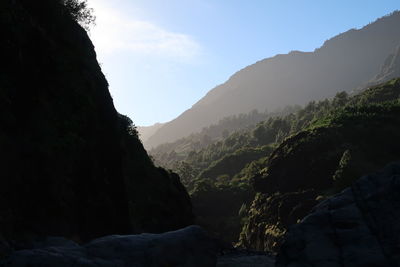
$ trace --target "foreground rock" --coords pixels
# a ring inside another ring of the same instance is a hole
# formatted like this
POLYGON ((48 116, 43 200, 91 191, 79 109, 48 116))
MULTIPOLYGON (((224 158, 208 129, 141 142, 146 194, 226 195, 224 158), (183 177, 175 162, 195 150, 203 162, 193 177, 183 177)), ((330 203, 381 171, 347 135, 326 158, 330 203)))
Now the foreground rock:
POLYGON ((240 250, 234 249, 228 253, 218 256, 217 267, 272 267, 276 265, 274 263, 276 258, 272 255, 264 252, 260 252, 244 250, 240 250))
POLYGON ((16 251, 7 259, 0 263, 1 266, 16 267, 32 266, 51 267, 55 266, 60 267, 74 266, 79 267, 104 267, 133 266, 137 267, 168 266, 177 266, 200 267, 215 266, 216 262, 216 248, 214 240, 209 237, 204 230, 197 226, 190 226, 183 229, 162 234, 151 234, 129 235, 124 236, 116 235, 96 239, 85 245, 81 246, 71 241, 61 238, 54 238, 50 239, 44 244, 38 244, 34 249, 16 251))
POLYGON ((312 213, 299 224, 291 228, 277 258, 277 267, 288 266, 292 267, 299 266, 331 267, 340 266, 400 266, 400 253, 399 249, 400 239, 400 163, 389 165, 381 172, 366 176, 357 181, 354 185, 334 197, 323 202, 316 207, 312 213))

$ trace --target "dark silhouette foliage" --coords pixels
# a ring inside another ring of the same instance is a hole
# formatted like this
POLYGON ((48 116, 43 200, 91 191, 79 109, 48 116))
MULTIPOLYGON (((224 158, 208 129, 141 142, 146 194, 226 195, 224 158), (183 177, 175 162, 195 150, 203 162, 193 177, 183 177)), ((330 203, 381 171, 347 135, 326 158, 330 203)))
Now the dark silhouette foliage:
POLYGON ((88 30, 90 26, 95 24, 95 20, 96 18, 93 13, 93 9, 88 7, 87 2, 87 0, 62 0, 62 2, 66 8, 73 18, 75 20, 81 24, 86 30, 88 30))
POLYGON ((0 57, 2 61, 0 68, 0 162, 1 171, 0 188, 0 242, 18 240, 30 240, 47 236, 63 236, 79 241, 86 241, 103 235, 148 232, 164 232, 193 224, 190 199, 178 176, 161 168, 155 167, 137 136, 136 130, 131 120, 116 111, 108 88, 108 84, 98 64, 93 46, 85 31, 61 2, 57 0, 8 0, 0 2, 0 26, 4 42, 0 42, 0 57))
POLYGON ((95 19, 94 10, 88 7, 87 0, 46 0, 36 1, 24 0, 20 0, 20 2, 24 8, 25 8, 30 12, 32 16, 36 17, 38 20, 55 25, 62 20, 65 15, 70 16, 73 20, 77 22, 87 31, 89 30, 91 26, 95 24, 95 19))

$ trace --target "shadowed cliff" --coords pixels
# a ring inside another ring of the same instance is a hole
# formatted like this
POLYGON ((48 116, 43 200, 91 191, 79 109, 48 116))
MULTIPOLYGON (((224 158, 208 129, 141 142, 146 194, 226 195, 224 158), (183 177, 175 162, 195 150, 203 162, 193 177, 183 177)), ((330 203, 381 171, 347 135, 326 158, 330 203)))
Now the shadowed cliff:
POLYGON ((1 161, 0 198, 0 238, 9 239, 30 238, 47 235, 62 235, 78 241, 115 233, 161 232, 183 227, 192 223, 191 203, 189 197, 177 176, 153 165, 137 136, 136 130, 129 118, 116 113, 108 88, 108 84, 98 64, 93 46, 85 31, 58 1, 5 0, 0 2, 0 59, 0 141, 1 161))

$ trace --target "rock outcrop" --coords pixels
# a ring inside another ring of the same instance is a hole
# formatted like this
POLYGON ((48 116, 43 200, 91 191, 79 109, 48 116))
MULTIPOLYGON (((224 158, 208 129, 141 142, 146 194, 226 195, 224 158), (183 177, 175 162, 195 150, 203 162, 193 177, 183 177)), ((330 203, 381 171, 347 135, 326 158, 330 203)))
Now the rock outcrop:
POLYGON ((0 265, 6 267, 26 267, 31 266, 54 267, 68 267, 72 266, 79 267, 121 267, 125 266, 146 267, 172 266, 193 267, 213 267, 216 263, 216 248, 214 240, 207 235, 204 230, 197 226, 192 226, 179 230, 162 234, 146 234, 121 236, 117 235, 103 237, 92 241, 85 245, 80 246, 74 242, 60 238, 56 238, 50 239, 43 243, 37 245, 35 249, 15 251, 8 259, 1 261, 0 265))
POLYGON ((143 147, 131 122, 127 117, 119 115, 115 109, 108 88, 107 82, 96 59, 94 48, 86 32, 69 14, 58 1, 2 0, 0 4, 0 104, 0 239, 2 244, 12 240, 33 239, 43 236, 64 236, 77 241, 86 241, 103 235, 148 232, 161 232, 181 228, 193 223, 190 199, 178 176, 154 166, 143 147))
POLYGON ((277 267, 313 266, 317 267, 338 266, 350 266, 354 267, 369 266, 400 266, 400 254, 399 250, 400 238, 400 163, 393 163, 377 173, 365 176, 355 182, 351 188, 346 189, 339 194, 319 204, 301 223, 291 227, 277 258, 277 267))
POLYGON ((276 252, 282 243, 288 227, 304 217, 318 202, 316 201, 317 193, 316 191, 306 191, 300 192, 276 193, 272 195, 258 193, 255 198, 250 208, 249 221, 242 230, 241 237, 241 246, 261 251, 276 252))

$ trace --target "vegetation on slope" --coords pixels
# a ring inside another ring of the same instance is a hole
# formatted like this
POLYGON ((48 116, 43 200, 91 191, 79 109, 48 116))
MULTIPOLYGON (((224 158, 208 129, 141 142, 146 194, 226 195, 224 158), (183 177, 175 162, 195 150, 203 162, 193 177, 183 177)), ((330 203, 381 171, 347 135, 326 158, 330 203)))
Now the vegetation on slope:
MULTIPOLYGON (((288 107, 279 114, 265 116, 265 120, 255 124, 247 123, 247 127, 215 140, 208 139, 208 144, 198 149, 189 150, 191 144, 197 143, 198 136, 193 135, 183 139, 182 143, 178 142, 163 145, 151 151, 156 163, 173 170, 181 176, 183 182, 191 194, 194 211, 197 217, 197 222, 212 231, 218 236, 227 241, 234 242, 238 240, 241 226, 246 219, 246 212, 254 195, 251 185, 251 179, 264 169, 268 157, 278 144, 287 137, 310 125, 312 121, 322 117, 350 100, 346 92, 338 93, 334 99, 315 102, 310 102, 305 108, 293 107, 288 107), (181 149, 180 154, 174 151, 167 153, 169 148, 181 149)), ((247 116, 243 115, 238 118, 254 118, 256 111, 247 116)), ((216 128, 224 128, 220 124, 216 128)))
MULTIPOLYGON (((191 193, 194 209, 198 223, 203 225, 227 241, 237 241, 239 234, 240 225, 247 222, 247 212, 255 195, 252 184, 260 191, 260 185, 268 180, 264 178, 275 158, 288 158, 295 148, 283 146, 290 140, 298 140, 298 142, 290 142, 291 145, 304 143, 314 135, 318 142, 315 149, 331 151, 327 154, 321 153, 322 158, 332 158, 331 165, 327 166, 324 160, 320 161, 319 169, 333 169, 336 183, 328 182, 321 187, 329 188, 330 192, 334 192, 349 184, 346 177, 357 177, 358 173, 353 173, 346 167, 353 158, 359 153, 348 148, 344 149, 338 144, 343 140, 338 137, 333 138, 331 133, 324 139, 324 129, 343 124, 356 126, 358 120, 366 122, 363 116, 388 122, 388 118, 384 117, 378 119, 375 113, 387 114, 393 107, 379 106, 367 106, 376 103, 380 103, 395 100, 400 95, 398 78, 382 85, 369 88, 359 95, 351 96, 344 92, 338 93, 334 98, 311 102, 304 107, 292 113, 271 117, 250 127, 232 133, 225 138, 219 139, 198 150, 185 151, 180 158, 174 154, 169 157, 167 166, 180 174, 185 185, 191 193), (279 149, 274 149, 280 144, 279 149), (278 153, 288 153, 282 155, 278 153)), ((315 194, 323 194, 314 188, 302 187, 294 182, 287 182, 292 186, 287 195, 280 195, 274 198, 275 203, 297 199, 306 198, 307 200, 296 209, 298 213, 295 217, 294 223, 308 210, 315 205, 315 194)), ((292 172, 288 171, 283 167, 277 171, 282 173, 282 178, 290 174, 296 176, 298 164, 302 168, 308 168, 306 163, 311 159, 308 154, 315 152, 306 150, 301 156, 297 155, 292 165, 284 163, 292 172)), ((269 194, 280 190, 285 178, 273 180, 266 188, 270 188, 269 194)), ((280 237, 284 232, 274 224, 271 231, 277 231, 280 237)), ((158 159, 159 154, 155 154, 156 162, 162 162, 164 158, 158 159)), ((186 137, 185 143, 190 143, 190 137, 186 137)), ((359 131, 365 126, 357 126, 359 131)), ((345 128, 336 129, 340 132, 345 128)), ((265 201, 258 196, 259 201, 265 201)))
POLYGON ((344 106, 335 109, 326 115, 313 121, 302 131, 284 141, 271 155, 265 167, 265 172, 253 178, 254 189, 257 193, 249 212, 249 217, 241 235, 241 243, 245 246, 261 250, 276 251, 279 246, 288 227, 300 220, 321 200, 351 185, 354 180, 365 174, 376 171, 384 166, 389 162, 400 159, 400 146, 397 141, 400 136, 399 128, 400 118, 400 79, 394 79, 382 85, 370 88, 360 94, 350 98, 344 106))

